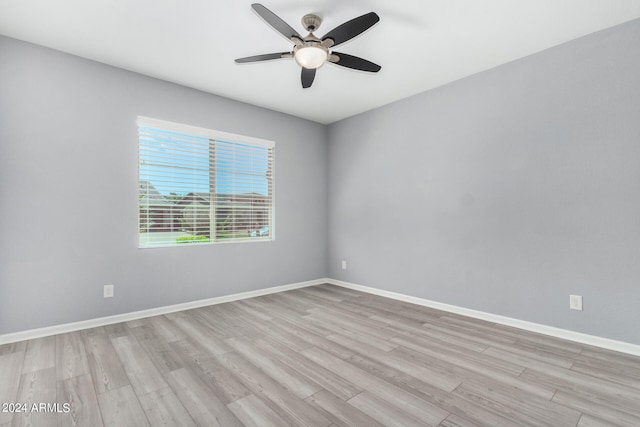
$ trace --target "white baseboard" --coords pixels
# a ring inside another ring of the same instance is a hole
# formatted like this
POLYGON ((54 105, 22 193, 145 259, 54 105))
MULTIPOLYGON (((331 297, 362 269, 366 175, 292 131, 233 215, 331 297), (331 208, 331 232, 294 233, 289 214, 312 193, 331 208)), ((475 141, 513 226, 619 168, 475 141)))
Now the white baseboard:
POLYGON ((0 345, 15 342, 97 327, 154 316, 255 297, 265 295, 327 283, 351 289, 432 308, 534 332, 589 345, 633 355, 640 356, 640 345, 628 343, 544 325, 434 301, 328 278, 319 279, 240 293, 150 309, 70 323, 0 335, 0 345))
POLYGON ((178 304, 109 316, 70 323, 0 335, 0 345, 15 342, 70 332, 128 321, 186 310, 212 305, 260 296, 270 294, 311 286, 328 283, 328 279, 319 279, 308 281, 240 293, 178 304))
POLYGON ((498 315, 420 298, 337 280, 333 279, 326 279, 326 283, 389 298, 462 315, 525 330, 602 348, 633 355, 640 356, 640 345, 633 344, 558 328, 498 315))

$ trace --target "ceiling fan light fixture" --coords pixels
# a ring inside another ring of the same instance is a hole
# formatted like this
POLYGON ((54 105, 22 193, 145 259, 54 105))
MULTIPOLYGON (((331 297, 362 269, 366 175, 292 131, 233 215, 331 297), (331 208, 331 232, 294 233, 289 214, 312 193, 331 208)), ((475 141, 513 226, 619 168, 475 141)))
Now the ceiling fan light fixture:
POLYGON ((380 19, 376 13, 370 12, 339 25, 321 38, 316 37, 314 33, 322 23, 322 19, 318 15, 308 14, 302 18, 302 24, 309 33, 306 37, 302 37, 298 32, 266 7, 258 3, 253 3, 251 7, 268 25, 294 44, 292 51, 271 53, 234 59, 236 63, 256 62, 286 58, 294 58, 297 64, 302 67, 300 81, 304 90, 312 85, 316 74, 316 70, 326 62, 330 62, 338 66, 369 72, 377 72, 381 69, 379 65, 358 57, 329 50, 354 38, 361 34, 377 23, 380 19))
POLYGON ((321 46, 301 46, 295 50, 294 57, 297 63, 302 67, 308 69, 316 69, 323 65, 328 58, 328 50, 321 46))

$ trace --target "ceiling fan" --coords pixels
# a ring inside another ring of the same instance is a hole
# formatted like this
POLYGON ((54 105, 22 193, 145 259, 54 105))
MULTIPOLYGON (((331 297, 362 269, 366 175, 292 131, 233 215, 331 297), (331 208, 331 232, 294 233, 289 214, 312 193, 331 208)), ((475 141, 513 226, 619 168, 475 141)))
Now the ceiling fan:
POLYGON ((317 30, 322 21, 319 16, 312 14, 305 15, 302 19, 302 24, 309 33, 305 38, 284 21, 264 6, 255 2, 251 7, 271 26, 294 44, 293 50, 289 52, 274 53, 258 55, 236 59, 235 63, 244 63, 286 58, 294 58, 298 64, 302 67, 301 80, 303 88, 309 88, 313 83, 317 69, 326 62, 353 69, 370 72, 378 72, 382 67, 367 60, 354 56, 330 50, 330 49, 351 39, 362 33, 378 22, 380 18, 376 13, 372 12, 363 15, 346 22, 333 29, 322 38, 317 37, 312 33, 317 30))

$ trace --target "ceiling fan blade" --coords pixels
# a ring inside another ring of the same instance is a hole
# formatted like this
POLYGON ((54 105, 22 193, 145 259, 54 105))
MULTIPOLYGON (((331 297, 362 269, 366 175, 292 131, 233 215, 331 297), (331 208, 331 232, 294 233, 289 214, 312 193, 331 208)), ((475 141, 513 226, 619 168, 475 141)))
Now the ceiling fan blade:
POLYGON ((312 84, 314 80, 316 73, 316 69, 308 69, 303 67, 302 69, 301 76, 302 87, 305 88, 309 88, 312 84))
POLYGON ((255 2, 251 6, 267 23, 284 36, 291 41, 292 38, 295 37, 300 40, 304 39, 302 38, 296 30, 295 30, 283 20, 271 11, 264 6, 255 2))
POLYGON ((330 61, 334 64, 357 70, 371 72, 377 72, 381 70, 381 66, 367 60, 354 56, 346 54, 333 51, 331 56, 335 55, 339 59, 330 61))
POLYGON ((281 53, 274 53, 258 55, 246 57, 235 59, 235 63, 245 63, 263 61, 267 60, 271 60, 291 57, 291 52, 283 52, 281 53))
POLYGON ((370 12, 346 22, 333 29, 322 38, 322 40, 331 39, 333 40, 333 46, 341 44, 353 38, 362 33, 378 22, 380 19, 376 13, 370 12))

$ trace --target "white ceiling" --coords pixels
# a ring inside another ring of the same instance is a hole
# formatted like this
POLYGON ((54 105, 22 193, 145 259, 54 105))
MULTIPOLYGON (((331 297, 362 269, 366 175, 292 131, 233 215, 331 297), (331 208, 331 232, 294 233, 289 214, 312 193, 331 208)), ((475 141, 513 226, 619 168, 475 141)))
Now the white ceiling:
POLYGON ((262 0, 263 4, 304 35, 300 19, 306 13, 316 13, 325 20, 316 35, 321 36, 339 24, 370 11, 376 12, 381 18, 379 23, 362 35, 340 46, 339 51, 362 57, 383 66, 378 74, 360 72, 329 64, 320 68, 311 89, 301 89, 299 66, 291 59, 249 64, 235 64, 234 58, 290 50, 291 44, 263 21, 250 7, 251 1, 188 0, 0 0, 0 34, 34 43, 197 89, 323 123, 330 123, 424 91, 602 29, 640 17, 640 0, 367 0, 346 2, 338 0, 262 0))

